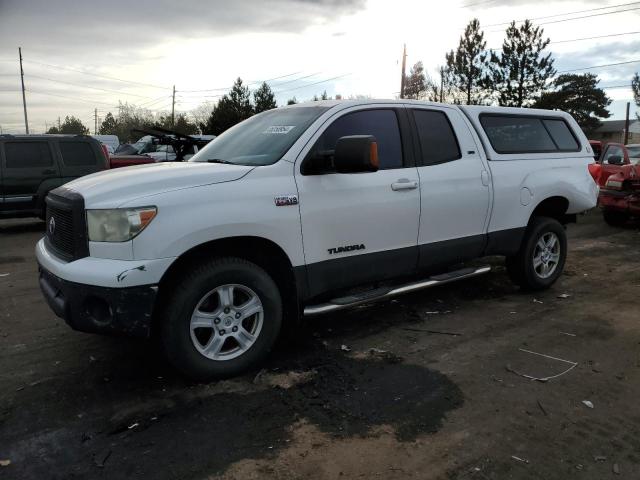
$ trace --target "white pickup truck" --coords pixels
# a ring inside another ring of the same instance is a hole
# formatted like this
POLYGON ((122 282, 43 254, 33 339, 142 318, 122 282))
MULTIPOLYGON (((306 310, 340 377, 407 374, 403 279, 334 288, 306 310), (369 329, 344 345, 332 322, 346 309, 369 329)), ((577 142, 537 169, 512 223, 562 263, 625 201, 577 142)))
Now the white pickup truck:
POLYGON ((579 213, 596 206, 597 187, 587 169, 594 157, 589 143, 572 117, 564 112, 475 106, 458 106, 408 101, 327 101, 275 109, 252 117, 223 133, 187 162, 136 166, 88 175, 51 192, 47 199, 47 234, 36 246, 41 288, 52 310, 76 330, 99 333, 121 333, 144 337, 159 335, 169 360, 179 369, 194 378, 205 379, 235 375, 258 364, 271 349, 281 330, 306 315, 320 314, 487 272, 488 268, 464 268, 464 262, 488 255, 504 255, 511 279, 525 289, 549 288, 562 273, 567 251, 565 228, 579 213))

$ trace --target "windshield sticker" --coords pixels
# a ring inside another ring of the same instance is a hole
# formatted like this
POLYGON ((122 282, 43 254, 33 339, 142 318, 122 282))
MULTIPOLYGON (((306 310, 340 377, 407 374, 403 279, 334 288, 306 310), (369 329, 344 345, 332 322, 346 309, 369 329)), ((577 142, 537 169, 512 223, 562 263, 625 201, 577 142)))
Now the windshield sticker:
POLYGON ((291 130, 295 128, 295 126, 270 126, 262 133, 267 134, 286 134, 290 132, 291 130))

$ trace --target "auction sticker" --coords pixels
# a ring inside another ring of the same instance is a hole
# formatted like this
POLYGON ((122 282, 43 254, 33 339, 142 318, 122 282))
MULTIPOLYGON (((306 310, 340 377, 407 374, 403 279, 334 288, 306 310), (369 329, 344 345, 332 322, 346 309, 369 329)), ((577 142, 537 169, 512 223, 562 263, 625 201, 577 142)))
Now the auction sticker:
POLYGON ((262 133, 269 134, 286 134, 290 132, 296 126, 270 126, 262 133))

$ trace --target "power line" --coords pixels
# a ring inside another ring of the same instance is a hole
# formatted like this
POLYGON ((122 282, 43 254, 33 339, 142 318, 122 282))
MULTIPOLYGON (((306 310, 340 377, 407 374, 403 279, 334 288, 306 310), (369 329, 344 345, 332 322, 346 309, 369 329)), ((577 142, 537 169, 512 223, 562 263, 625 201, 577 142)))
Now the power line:
POLYGON ((84 99, 76 97, 72 97, 56 94, 38 91, 30 89, 26 89, 27 92, 32 93, 43 95, 52 96, 68 99, 76 101, 89 103, 92 104, 99 104, 108 105, 114 108, 118 108, 112 104, 106 102, 84 99))
POLYGON ((636 59, 638 60, 633 60, 629 61, 613 63, 600 65, 591 66, 572 69, 562 71, 558 71, 559 74, 573 72, 599 68, 614 66, 624 65, 629 64, 640 63, 640 59, 636 59))
POLYGON ((121 91, 96 87, 58 80, 53 79, 32 74, 28 74, 29 77, 45 80, 57 83, 69 85, 84 88, 90 89, 112 93, 116 93, 120 95, 124 95, 137 97, 147 99, 152 99, 152 97, 129 93, 123 92, 121 91))
MULTIPOLYGON (((234 87, 232 86, 226 86, 228 87, 223 87, 207 89, 197 90, 179 90, 180 93, 199 93, 217 91, 228 90, 234 87)), ((264 80, 257 81, 253 81, 246 84, 247 85, 254 85, 260 83, 267 82, 295 75, 302 72, 298 71, 299 72, 295 72, 277 77, 272 78, 264 80)))
MULTIPOLYGON (((527 20, 533 21, 542 20, 550 18, 554 18, 562 16, 585 13, 590 12, 607 9, 617 8, 632 5, 640 4, 640 1, 622 4, 612 5, 609 6, 583 10, 563 13, 559 14, 544 16, 540 17, 530 18, 527 20)), ((486 25, 483 27, 487 28, 490 27, 508 25, 512 23, 511 21, 507 22, 504 22, 486 25)), ((619 11, 611 12, 607 12, 603 14, 597 14, 600 15, 605 15, 627 11, 629 10, 621 10, 619 11)), ((524 19, 520 20, 517 20, 514 22, 519 23, 524 21, 528 19, 524 19)), ((573 20, 573 18, 569 19, 564 20, 573 20)), ((580 18, 587 18, 585 17, 577 17, 580 18)), ((554 21, 549 23, 555 23, 554 21)))
MULTIPOLYGON (((635 31, 633 32, 628 32, 616 34, 611 34, 589 37, 577 38, 573 39, 569 39, 557 41, 550 41, 549 44, 550 45, 562 43, 569 43, 578 41, 598 39, 613 37, 629 35, 636 34, 640 34, 640 31, 635 31)), ((503 48, 490 48, 486 51, 501 51, 503 48)))
POLYGON ((351 75, 351 73, 346 73, 348 74, 345 74, 330 78, 320 81, 301 86, 277 91, 273 92, 276 94, 300 89, 309 87, 315 85, 324 83, 351 75))
POLYGON ((25 60, 25 62, 30 63, 41 65, 46 67, 70 71, 86 75, 112 80, 128 83, 135 85, 143 86, 160 89, 166 90, 170 90, 172 87, 165 87, 156 85, 133 81, 123 79, 94 73, 68 67, 61 66, 33 60, 25 60))

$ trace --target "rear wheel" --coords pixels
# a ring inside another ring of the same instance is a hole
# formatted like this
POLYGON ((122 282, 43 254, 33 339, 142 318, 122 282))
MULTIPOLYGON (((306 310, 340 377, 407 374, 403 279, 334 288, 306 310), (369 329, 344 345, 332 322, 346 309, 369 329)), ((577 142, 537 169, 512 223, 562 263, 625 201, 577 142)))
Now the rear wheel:
POLYGON ((507 258, 506 264, 508 273, 513 282, 525 289, 538 290, 549 288, 559 277, 562 273, 566 259, 567 249, 566 233, 563 226, 557 220, 547 217, 535 217, 528 226, 519 252, 515 256, 507 258))
POLYGON ((603 216, 605 221, 608 225, 617 227, 622 226, 627 223, 629 219, 629 215, 625 212, 618 211, 614 210, 603 210, 603 216))
POLYGON ((266 357, 276 340, 282 323, 282 303, 279 290, 272 278, 262 269, 253 263, 237 258, 227 258, 211 261, 177 280, 162 317, 161 338, 164 349, 170 362, 186 375, 198 380, 207 380, 237 375, 255 366, 266 357))

